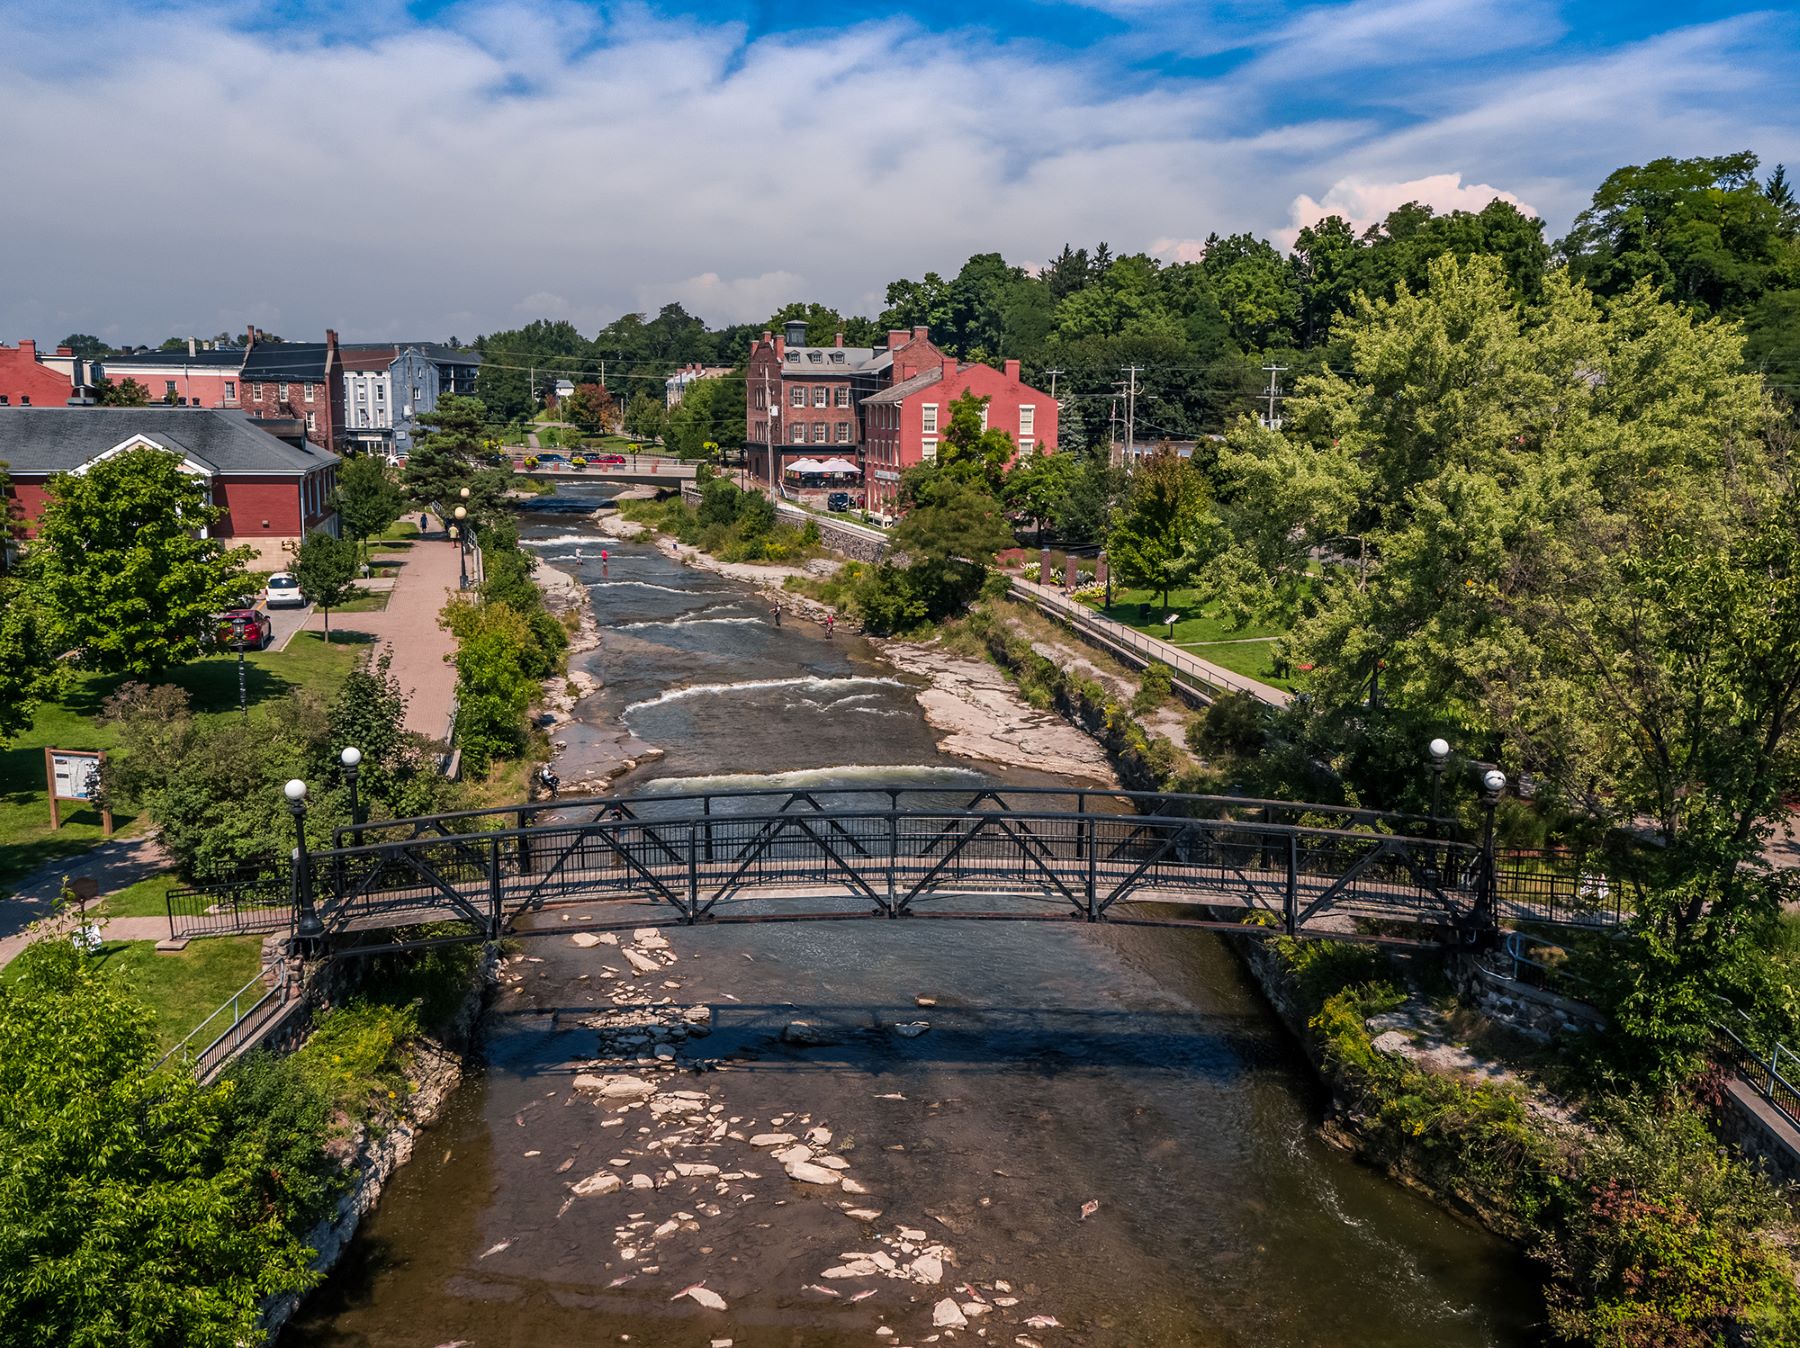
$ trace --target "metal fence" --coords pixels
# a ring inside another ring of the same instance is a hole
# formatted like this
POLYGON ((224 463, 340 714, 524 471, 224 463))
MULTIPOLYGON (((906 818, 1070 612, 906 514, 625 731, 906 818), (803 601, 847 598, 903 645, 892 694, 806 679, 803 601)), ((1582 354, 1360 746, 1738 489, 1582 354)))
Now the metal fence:
POLYGON ((1496 859, 1496 918, 1501 921, 1539 922, 1564 927, 1609 929, 1621 926, 1632 910, 1627 897, 1632 882, 1622 873, 1617 857, 1582 851, 1548 849, 1520 850, 1500 852, 1496 859))
POLYGON ((159 1060, 159 1066, 172 1061, 180 1062, 202 1082, 210 1081, 228 1063, 260 1039, 282 1019, 301 995, 292 985, 288 961, 283 958, 262 969, 159 1060))
POLYGON ((166 902, 172 940, 218 935, 268 933, 286 929, 290 925, 293 901, 291 872, 264 866, 169 890, 166 902))
POLYGON ((1269 705, 1284 708, 1292 698, 1286 692, 1236 674, 1183 652, 1170 643, 1148 636, 1030 582, 1013 579, 1012 593, 1087 637, 1146 659, 1165 664, 1191 681, 1213 691, 1246 693, 1269 705))

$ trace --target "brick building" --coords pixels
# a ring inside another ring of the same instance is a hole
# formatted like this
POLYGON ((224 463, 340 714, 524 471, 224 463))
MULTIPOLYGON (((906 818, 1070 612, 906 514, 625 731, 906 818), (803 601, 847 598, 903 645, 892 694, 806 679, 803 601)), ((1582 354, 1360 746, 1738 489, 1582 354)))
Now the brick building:
POLYGON ((767 332, 752 341, 746 379, 746 450, 752 473, 767 480, 772 466, 799 458, 838 456, 859 460, 864 436, 863 401, 892 383, 942 363, 944 357, 931 343, 926 327, 890 331, 885 347, 845 347, 841 333, 832 347, 806 346, 804 322, 789 322, 780 335, 767 332))
POLYGON ((907 467, 935 459, 942 432, 948 427, 951 405, 968 392, 988 400, 984 409, 984 427, 1009 433, 1022 456, 1041 448, 1054 449, 1058 432, 1058 409, 1054 399, 1022 382, 1019 360, 1006 360, 1002 371, 981 363, 962 363, 945 356, 937 363, 864 399, 866 431, 864 477, 868 509, 891 513, 895 510, 900 475, 907 467))
POLYGON ((343 439, 345 427, 343 364, 335 330, 327 330, 325 343, 267 343, 253 327, 238 378, 238 403, 252 419, 294 419, 303 425, 306 440, 324 449, 335 449, 343 439))
POLYGON ((0 345, 0 406, 24 407, 61 407, 79 399, 77 385, 84 381, 72 376, 69 369, 45 362, 58 358, 78 366, 79 362, 66 346, 57 348, 54 357, 41 356, 34 340, 25 339, 15 347, 0 345))
POLYGON ((186 350, 169 352, 158 351, 107 357, 95 363, 95 372, 118 386, 130 379, 145 387, 151 401, 181 406, 227 409, 239 407, 238 382, 246 352, 240 349, 204 348, 190 338, 186 350))
POLYGON ((212 502, 228 512, 214 529, 216 536, 257 547, 259 565, 275 570, 289 561, 281 546, 316 528, 337 533, 337 518, 331 502, 336 487, 338 456, 312 445, 284 440, 238 411, 151 406, 146 408, 82 407, 0 409, 0 460, 8 463, 20 535, 28 540, 44 506, 48 479, 59 473, 82 473, 93 463, 143 446, 181 454, 185 470, 206 479, 212 502))

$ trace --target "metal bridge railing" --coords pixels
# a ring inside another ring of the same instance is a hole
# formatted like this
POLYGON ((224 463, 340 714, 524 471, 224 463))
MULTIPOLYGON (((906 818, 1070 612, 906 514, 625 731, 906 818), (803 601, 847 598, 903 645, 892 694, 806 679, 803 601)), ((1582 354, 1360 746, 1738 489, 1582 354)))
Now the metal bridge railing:
POLYGON ((296 995, 291 983, 288 961, 284 956, 259 971, 199 1025, 159 1059, 157 1066, 176 1060, 202 1081, 207 1081, 246 1046, 258 1039, 283 1014, 296 995))
POLYGON ((291 873, 264 866, 192 885, 170 888, 165 900, 172 940, 216 935, 266 933, 284 930, 291 921, 293 898, 291 873))

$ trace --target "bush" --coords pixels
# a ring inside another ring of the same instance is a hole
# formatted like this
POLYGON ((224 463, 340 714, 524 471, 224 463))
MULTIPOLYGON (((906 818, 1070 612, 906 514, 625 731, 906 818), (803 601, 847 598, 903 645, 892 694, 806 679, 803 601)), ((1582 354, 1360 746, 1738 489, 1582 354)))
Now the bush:
POLYGON ((1139 687, 1132 704, 1134 710, 1140 714, 1150 711, 1161 705, 1171 694, 1173 685, 1172 670, 1163 661, 1150 661, 1140 677, 1139 687))
POLYGON ((1269 713, 1260 701, 1249 693, 1228 693, 1218 698, 1205 713, 1190 724, 1186 736, 1189 748, 1197 754, 1205 757, 1234 756, 1248 758, 1261 753, 1267 734, 1269 713))

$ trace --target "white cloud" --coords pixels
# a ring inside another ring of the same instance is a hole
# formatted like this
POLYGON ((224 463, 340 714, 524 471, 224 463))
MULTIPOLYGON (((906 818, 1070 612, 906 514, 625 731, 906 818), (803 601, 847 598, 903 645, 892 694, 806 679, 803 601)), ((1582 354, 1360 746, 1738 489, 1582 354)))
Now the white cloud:
POLYGON ((1289 228, 1281 232, 1280 242, 1290 248, 1299 230, 1331 215, 1342 216, 1359 232, 1384 219, 1393 210, 1412 201, 1427 205, 1440 214, 1455 210, 1477 212, 1496 199, 1510 203, 1525 213, 1536 217, 1540 212, 1511 193, 1484 183, 1464 184, 1460 173, 1445 173, 1399 182, 1374 182, 1351 177, 1336 182, 1319 201, 1303 193, 1292 202, 1289 228))
POLYGON ((1192 5, 1103 1, 1126 25, 1187 24, 1244 54, 1195 74, 1163 75, 1107 42, 1077 53, 962 30, 949 42, 906 17, 747 40, 743 27, 661 17, 644 8, 465 0, 436 25, 416 21, 396 0, 354 42, 331 40, 343 25, 240 27, 259 0, 59 7, 0 0, 0 124, 9 127, 7 175, 32 189, 0 193, 0 335, 52 340, 73 329, 155 340, 192 324, 204 334, 254 317, 290 337, 471 336, 545 313, 592 331, 622 312, 679 300, 712 321, 758 320, 793 298, 874 314, 888 279, 954 270, 974 251, 1043 259, 1068 242, 1189 257, 1208 233, 1273 232, 1312 209, 1370 217, 1410 197, 1444 207, 1515 193, 1563 225, 1608 170, 1657 155, 1753 146, 1773 160, 1800 161, 1800 113, 1777 90, 1794 47, 1791 28, 1770 17, 1694 26, 1612 53, 1569 55, 1541 47, 1556 32, 1551 0, 1361 0, 1284 12, 1234 0, 1192 5))

